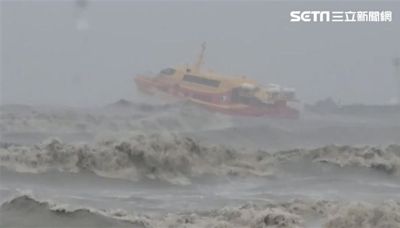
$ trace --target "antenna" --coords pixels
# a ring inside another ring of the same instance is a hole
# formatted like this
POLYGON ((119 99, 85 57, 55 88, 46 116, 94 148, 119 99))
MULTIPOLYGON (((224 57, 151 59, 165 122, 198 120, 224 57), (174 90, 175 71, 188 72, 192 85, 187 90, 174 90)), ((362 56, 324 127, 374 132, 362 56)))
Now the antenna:
POLYGON ((199 71, 201 67, 201 66, 204 62, 204 54, 206 47, 206 42, 203 42, 201 46, 201 51, 196 62, 194 66, 194 70, 197 71, 199 71))
POLYGON ((395 69, 394 70, 394 74, 397 85, 397 101, 396 101, 399 106, 400 104, 400 57, 397 57, 393 59, 393 65, 395 69))

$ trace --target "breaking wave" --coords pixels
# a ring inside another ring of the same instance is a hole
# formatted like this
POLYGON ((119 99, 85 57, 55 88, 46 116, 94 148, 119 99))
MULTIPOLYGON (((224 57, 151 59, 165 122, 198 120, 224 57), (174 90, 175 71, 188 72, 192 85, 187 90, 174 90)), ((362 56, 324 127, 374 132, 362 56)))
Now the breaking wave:
POLYGON ((28 195, 22 195, 2 204, 0 209, 1 225, 3 227, 86 227, 145 227, 141 220, 136 218, 133 216, 128 216, 124 213, 120 211, 111 211, 99 210, 91 208, 74 208, 67 205, 55 204, 57 203, 46 201, 40 201, 28 195))
POLYGON ((194 211, 175 214, 171 213, 160 215, 139 215, 121 210, 109 211, 85 208, 73 208, 67 205, 62 205, 51 202, 38 200, 30 196, 23 195, 1 204, 2 227, 142 227, 146 228, 171 227, 193 228, 206 227, 230 227, 253 228, 269 227, 280 228, 305 228, 313 221, 319 221, 320 227, 329 228, 356 228, 363 227, 386 228, 396 228, 400 226, 400 202, 390 201, 374 204, 363 202, 319 201, 295 200, 287 202, 273 202, 258 204, 247 204, 236 207, 227 207, 204 211, 194 211), (18 218, 24 216, 23 220, 18 218))
POLYGON ((314 162, 327 163, 336 165, 342 167, 364 167, 385 172, 385 173, 398 175, 400 170, 400 145, 390 145, 383 149, 378 147, 365 146, 361 147, 349 146, 339 146, 331 145, 311 150, 298 149, 283 151, 274 154, 278 160, 294 160, 303 159, 310 160, 314 162))
POLYGON ((362 202, 350 203, 340 207, 336 207, 331 213, 328 220, 325 225, 326 228, 336 228, 341 227, 354 228, 363 227, 370 228, 368 227, 381 228, 393 228, 400 227, 400 202, 389 201, 379 205, 374 205, 362 202))
POLYGON ((82 144, 67 144, 57 139, 50 139, 41 144, 30 146, 9 145, 0 149, 1 166, 13 171, 22 172, 42 173, 52 170, 75 173, 80 172, 92 172, 100 176, 132 180, 141 180, 148 179, 164 181, 176 184, 189 184, 193 178, 209 175, 214 176, 237 176, 241 177, 254 176, 269 176, 274 174, 274 168, 285 162, 297 162, 302 160, 325 164, 324 163, 336 165, 342 167, 363 167, 381 171, 391 175, 398 175, 400 168, 400 145, 391 145, 385 148, 374 147, 328 146, 311 150, 297 149, 277 152, 255 151, 243 151, 220 145, 209 145, 200 143, 194 139, 173 134, 154 134, 150 135, 137 135, 125 140, 104 140, 92 145, 82 144))
POLYGON ((77 145, 64 143, 56 139, 49 140, 41 144, 29 147, 17 146, 12 146, 5 149, 0 149, 1 166, 19 172, 41 173, 51 170, 58 170, 64 172, 93 172, 100 176, 133 180, 150 179, 167 181, 173 183, 185 184, 190 183, 191 178, 209 174, 221 176, 230 175, 268 175, 262 164, 255 166, 255 157, 245 155, 224 146, 204 146, 190 138, 170 134, 166 135, 153 134, 148 136, 139 135, 123 141, 115 140, 102 141, 92 146, 84 144, 77 145))

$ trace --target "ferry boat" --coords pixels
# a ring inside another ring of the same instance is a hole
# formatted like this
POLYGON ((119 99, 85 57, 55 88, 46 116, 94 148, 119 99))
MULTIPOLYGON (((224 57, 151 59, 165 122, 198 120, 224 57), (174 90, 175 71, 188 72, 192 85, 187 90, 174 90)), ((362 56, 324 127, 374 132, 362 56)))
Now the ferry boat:
POLYGON ((299 111, 288 104, 297 102, 295 95, 295 90, 291 88, 285 88, 275 84, 271 84, 263 86, 256 81, 245 76, 227 76, 204 70, 201 67, 203 63, 204 54, 206 47, 203 43, 201 51, 195 64, 186 66, 166 68, 162 70, 156 75, 138 75, 134 80, 138 89, 147 94, 164 96, 168 95, 176 98, 188 100, 209 110, 232 115, 252 116, 259 117, 261 116, 279 118, 299 118, 299 111))

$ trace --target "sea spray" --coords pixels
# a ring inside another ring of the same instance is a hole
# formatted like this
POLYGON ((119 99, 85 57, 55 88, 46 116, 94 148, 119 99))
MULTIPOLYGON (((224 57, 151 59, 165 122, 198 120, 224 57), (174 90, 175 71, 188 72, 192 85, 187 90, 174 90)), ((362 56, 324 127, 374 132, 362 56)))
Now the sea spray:
POLYGON ((206 175, 213 176, 250 177, 280 175, 274 172, 276 167, 282 163, 304 161, 335 165, 342 167, 354 167, 367 168, 393 175, 398 175, 400 167, 400 145, 392 145, 385 148, 367 147, 335 146, 333 145, 310 150, 298 149, 276 152, 240 150, 221 145, 210 145, 199 142, 191 138, 173 134, 154 134, 146 135, 140 134, 129 138, 120 140, 114 139, 100 141, 92 145, 84 144, 68 144, 56 139, 50 139, 40 144, 29 146, 10 145, 6 147, 0 148, 0 166, 18 172, 24 172, 41 173, 52 170, 75 173, 82 172, 91 172, 104 177, 118 178, 136 181, 147 179, 164 181, 176 184, 190 184, 192 179, 206 175))
POLYGON ((45 227, 60 225, 56 227, 132 227, 155 228, 169 227, 184 228, 217 227, 262 228, 305 228, 310 220, 320 220, 320 227, 327 228, 357 228, 361 227, 372 228, 396 228, 400 226, 400 201, 388 201, 376 203, 315 200, 292 200, 284 202, 250 203, 239 206, 199 211, 188 211, 180 213, 154 214, 141 214, 134 211, 127 211, 118 209, 106 210, 60 204, 56 202, 37 199, 33 196, 21 195, 1 204, 2 227, 45 227), (20 220, 18 216, 24 216, 25 220, 20 220))

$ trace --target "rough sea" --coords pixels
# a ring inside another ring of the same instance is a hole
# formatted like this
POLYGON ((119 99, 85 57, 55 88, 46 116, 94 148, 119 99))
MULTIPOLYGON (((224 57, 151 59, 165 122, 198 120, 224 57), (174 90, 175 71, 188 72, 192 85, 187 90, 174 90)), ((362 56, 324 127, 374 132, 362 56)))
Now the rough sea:
POLYGON ((0 226, 5 227, 171 227, 219 227, 237 227, 256 228, 269 227, 382 228, 400 228, 400 115, 389 118, 373 118, 356 116, 320 115, 304 112, 299 120, 284 120, 225 116, 217 113, 211 113, 186 103, 170 104, 136 103, 123 100, 103 107, 81 108, 45 106, 1 105, 0 186, 0 226))

